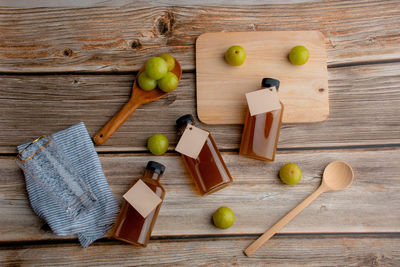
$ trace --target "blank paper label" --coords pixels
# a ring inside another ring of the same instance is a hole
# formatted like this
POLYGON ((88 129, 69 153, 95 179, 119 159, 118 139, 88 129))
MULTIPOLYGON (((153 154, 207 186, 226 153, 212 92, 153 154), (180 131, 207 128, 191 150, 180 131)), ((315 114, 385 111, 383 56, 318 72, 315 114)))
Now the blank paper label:
POLYGON ((159 196, 156 195, 143 181, 139 179, 132 188, 123 195, 123 198, 131 205, 145 218, 159 205, 162 201, 159 196))
POLYGON ((277 93, 276 88, 270 88, 268 89, 258 90, 253 92, 247 93, 246 96, 248 105, 251 116, 269 112, 275 110, 281 109, 281 104, 280 106, 279 98, 277 93))
POLYGON ((178 143, 175 149, 177 151, 180 153, 190 157, 196 160, 203 147, 207 139, 209 134, 208 132, 194 126, 190 125, 188 125, 185 130, 178 143))

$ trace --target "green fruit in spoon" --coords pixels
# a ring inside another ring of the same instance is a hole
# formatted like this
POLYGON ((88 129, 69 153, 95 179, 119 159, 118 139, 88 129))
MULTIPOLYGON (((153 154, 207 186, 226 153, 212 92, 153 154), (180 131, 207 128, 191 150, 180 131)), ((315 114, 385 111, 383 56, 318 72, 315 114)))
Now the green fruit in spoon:
POLYGON ((153 135, 148 139, 147 146, 151 153, 158 156, 163 154, 167 151, 169 144, 168 139, 165 135, 157 133, 153 135))
POLYGON ((243 47, 238 45, 234 45, 236 46, 232 46, 226 51, 225 55, 225 59, 227 63, 233 66, 239 66, 243 64, 245 60, 246 56, 246 53, 243 47))
POLYGON ((166 61, 168 67, 168 71, 172 71, 174 69, 175 65, 175 60, 173 56, 169 54, 165 53, 161 54, 158 56, 162 58, 166 61))
POLYGON ((279 172, 279 176, 282 182, 284 183, 293 185, 298 183, 300 181, 302 173, 301 170, 296 164, 292 163, 288 163, 281 167, 281 168, 279 172))
POLYGON ((309 57, 309 52, 307 48, 303 46, 296 46, 292 48, 289 54, 289 58, 292 64, 297 65, 302 65, 306 63, 308 61, 309 57))
POLYGON ((170 92, 176 89, 179 81, 177 76, 173 73, 172 72, 168 72, 164 77, 157 81, 158 86, 162 91, 166 92, 170 92))
POLYGON ((167 63, 163 58, 159 57, 152 57, 146 62, 145 67, 145 71, 147 75, 150 79, 156 80, 160 79, 166 75, 168 71, 168 67, 167 63))
POLYGON ((146 74, 147 73, 143 72, 139 75, 138 80, 138 84, 140 88, 146 91, 150 91, 157 87, 157 81, 149 78, 146 74))
POLYGON ((214 212, 213 217, 213 221, 215 226, 222 229, 226 229, 233 225, 234 223, 235 217, 233 211, 229 208, 224 206, 219 208, 214 212))

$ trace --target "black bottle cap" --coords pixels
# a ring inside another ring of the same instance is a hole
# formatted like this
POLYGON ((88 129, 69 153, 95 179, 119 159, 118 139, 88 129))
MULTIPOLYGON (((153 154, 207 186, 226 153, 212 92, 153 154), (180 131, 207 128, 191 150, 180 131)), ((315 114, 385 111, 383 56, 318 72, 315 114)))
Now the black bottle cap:
POLYGON ((280 81, 279 80, 272 78, 263 78, 261 85, 263 87, 267 88, 275 86, 278 92, 279 89, 280 83, 280 81))
POLYGON ((163 174, 165 170, 165 166, 157 162, 153 161, 149 161, 147 164, 146 169, 151 170, 159 174, 163 174))
POLYGON ((194 121, 194 119, 192 115, 191 114, 187 114, 183 116, 182 116, 176 120, 176 124, 178 127, 179 128, 184 125, 188 124, 189 123, 193 123, 194 121))

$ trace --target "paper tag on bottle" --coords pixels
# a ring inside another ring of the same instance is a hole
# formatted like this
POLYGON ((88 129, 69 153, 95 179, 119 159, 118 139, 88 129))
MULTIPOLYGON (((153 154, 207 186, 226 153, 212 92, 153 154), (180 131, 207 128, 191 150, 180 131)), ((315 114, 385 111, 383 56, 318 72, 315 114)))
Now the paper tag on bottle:
POLYGON ((279 99, 278 94, 275 87, 271 88, 254 91, 246 94, 247 101, 249 109, 251 116, 257 115, 262 113, 266 113, 275 110, 281 109, 281 105, 279 99))
POLYGON ((122 197, 131 205, 145 218, 162 202, 161 198, 154 193, 140 178, 131 189, 126 192, 122 197))
POLYGON ((209 134, 208 132, 194 126, 190 125, 188 125, 185 130, 178 143, 175 149, 177 151, 180 153, 190 157, 196 159, 201 151, 207 139, 209 134))

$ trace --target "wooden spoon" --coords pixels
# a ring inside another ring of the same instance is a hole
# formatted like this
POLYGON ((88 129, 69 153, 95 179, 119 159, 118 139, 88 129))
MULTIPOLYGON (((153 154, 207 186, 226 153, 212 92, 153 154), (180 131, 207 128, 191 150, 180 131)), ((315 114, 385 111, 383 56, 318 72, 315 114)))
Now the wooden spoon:
MULTIPOLYGON (((142 105, 156 100, 161 98, 167 94, 158 88, 156 88, 150 91, 145 91, 140 88, 137 83, 137 79, 141 73, 145 70, 145 64, 140 70, 135 79, 132 89, 130 99, 114 117, 93 137, 93 140, 96 145, 100 145, 104 143, 132 114, 138 107, 142 105)), ((182 71, 179 61, 175 60, 175 66, 172 72, 177 76, 179 81, 181 79, 182 71)))
POLYGON ((254 252, 268 240, 278 231, 290 221, 313 201, 321 194, 325 192, 333 190, 333 191, 342 190, 349 186, 353 182, 354 174, 352 169, 347 163, 340 161, 334 161, 327 165, 324 171, 323 175, 322 182, 319 188, 285 216, 249 246, 244 252, 248 256, 252 255, 254 252))

